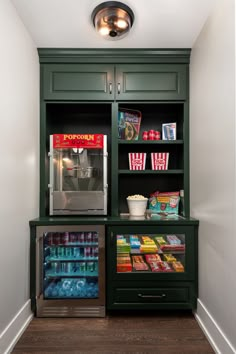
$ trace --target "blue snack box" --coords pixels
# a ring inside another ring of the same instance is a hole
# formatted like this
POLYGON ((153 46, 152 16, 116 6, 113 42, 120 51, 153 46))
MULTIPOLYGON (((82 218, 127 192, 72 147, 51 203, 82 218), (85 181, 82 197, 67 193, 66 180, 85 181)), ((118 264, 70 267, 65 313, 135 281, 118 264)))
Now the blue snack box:
POLYGON ((178 196, 153 196, 149 198, 149 209, 155 212, 156 213, 177 214, 178 214, 178 210, 180 197, 178 196))

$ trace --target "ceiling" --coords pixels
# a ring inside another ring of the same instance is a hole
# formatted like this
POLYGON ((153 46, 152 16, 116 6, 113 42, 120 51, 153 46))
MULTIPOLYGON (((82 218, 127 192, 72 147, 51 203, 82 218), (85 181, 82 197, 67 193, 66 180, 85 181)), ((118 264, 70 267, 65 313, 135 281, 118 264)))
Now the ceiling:
POLYGON ((129 6, 133 11, 135 15, 135 20, 132 28, 130 32, 125 38, 115 41, 110 41, 103 38, 96 33, 93 27, 91 19, 91 14, 94 8, 105 0, 11 0, 37 47, 66 48, 190 48, 192 47, 206 20, 215 5, 216 0, 124 0, 123 2, 129 6))

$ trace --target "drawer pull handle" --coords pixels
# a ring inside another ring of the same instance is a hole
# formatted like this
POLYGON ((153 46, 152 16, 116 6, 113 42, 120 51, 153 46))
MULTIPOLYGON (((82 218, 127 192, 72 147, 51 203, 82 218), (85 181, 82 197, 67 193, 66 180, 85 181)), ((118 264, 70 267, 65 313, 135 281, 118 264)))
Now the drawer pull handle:
POLYGON ((109 94, 112 94, 112 83, 109 83, 109 94))
POLYGON ((157 295, 148 295, 138 294, 138 297, 145 298, 164 298, 167 296, 165 294, 157 295))

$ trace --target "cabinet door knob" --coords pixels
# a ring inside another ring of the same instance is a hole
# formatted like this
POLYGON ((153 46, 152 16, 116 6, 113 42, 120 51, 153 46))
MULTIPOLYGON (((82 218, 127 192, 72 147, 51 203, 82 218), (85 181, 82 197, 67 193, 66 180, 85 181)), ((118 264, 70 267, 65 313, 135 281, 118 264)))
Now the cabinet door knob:
POLYGON ((120 95, 121 90, 121 86, 119 82, 117 86, 118 95, 119 93, 120 95))
POLYGON ((112 83, 109 83, 109 94, 112 94, 112 83))

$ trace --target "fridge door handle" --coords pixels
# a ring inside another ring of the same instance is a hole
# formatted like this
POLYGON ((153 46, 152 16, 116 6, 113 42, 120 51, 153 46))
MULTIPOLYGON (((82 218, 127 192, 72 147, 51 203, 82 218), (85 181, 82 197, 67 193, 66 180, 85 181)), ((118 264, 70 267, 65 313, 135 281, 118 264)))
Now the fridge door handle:
POLYGON ((37 233, 36 236, 36 298, 37 300, 40 296, 42 292, 42 273, 43 271, 41 266, 43 261, 42 259, 43 255, 43 233, 37 233))

